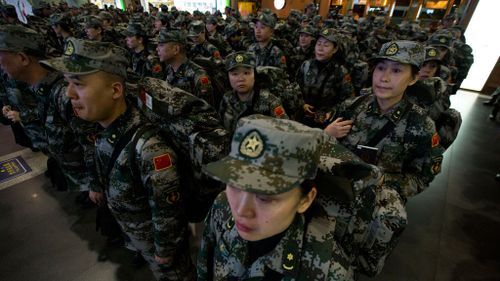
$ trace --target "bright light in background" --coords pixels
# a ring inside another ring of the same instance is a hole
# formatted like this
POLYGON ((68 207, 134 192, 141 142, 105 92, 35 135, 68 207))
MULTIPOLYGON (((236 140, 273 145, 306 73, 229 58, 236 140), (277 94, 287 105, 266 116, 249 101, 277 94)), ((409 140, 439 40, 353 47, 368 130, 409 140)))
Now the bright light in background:
POLYGON ((463 82, 461 88, 477 91, 481 91, 488 77, 495 65, 500 54, 500 38, 498 28, 500 25, 500 18, 497 13, 500 9, 500 1, 496 0, 480 0, 465 33, 467 43, 473 48, 474 62, 470 69, 467 77, 463 82))

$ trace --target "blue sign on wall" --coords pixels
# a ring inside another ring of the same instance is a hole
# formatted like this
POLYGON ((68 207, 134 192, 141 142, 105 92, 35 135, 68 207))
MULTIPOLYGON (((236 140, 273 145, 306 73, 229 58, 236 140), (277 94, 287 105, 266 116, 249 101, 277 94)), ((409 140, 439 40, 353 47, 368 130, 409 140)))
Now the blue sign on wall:
POLYGON ((2 183, 12 179, 18 177, 31 171, 31 169, 28 165, 22 158, 23 157, 19 156, 17 157, 2 161, 0 161, 0 183, 2 183))

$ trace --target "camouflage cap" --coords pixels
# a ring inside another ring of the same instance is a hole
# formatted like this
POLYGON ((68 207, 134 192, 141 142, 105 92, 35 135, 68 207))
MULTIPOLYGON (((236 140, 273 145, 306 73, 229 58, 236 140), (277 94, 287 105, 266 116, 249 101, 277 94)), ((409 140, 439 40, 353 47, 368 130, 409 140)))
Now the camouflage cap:
POLYGON ((160 31, 159 38, 159 43, 163 43, 174 42, 179 43, 185 45, 187 44, 187 40, 186 36, 184 32, 180 30, 169 30, 165 28, 164 28, 160 31))
POLYGON ((218 24, 218 21, 216 17, 214 16, 209 16, 208 18, 207 16, 206 22, 207 24, 211 24, 216 25, 218 24))
POLYGON ((39 57, 45 57, 45 41, 42 35, 32 29, 30 29, 20 25, 0 25, 0 51, 23 52, 29 55, 33 55, 39 57))
POLYGON ((319 36, 324 38, 331 42, 336 43, 340 42, 339 41, 339 37, 338 34, 336 30, 332 28, 325 28, 320 31, 319 36))
POLYGON ((430 37, 427 43, 432 46, 437 46, 441 47, 450 48, 451 44, 452 37, 450 35, 441 33, 442 34, 437 34, 430 37))
POLYGON ((237 33, 238 33, 239 29, 238 23, 237 22, 233 22, 225 26, 224 30, 224 34, 226 37, 226 38, 231 36, 237 33))
POLYGON ((425 48, 425 57, 424 62, 431 61, 441 61, 440 52, 440 50, 434 47, 430 46, 426 47, 425 48))
POLYGON ((383 44, 380 50, 378 55, 374 56, 371 60, 387 59, 401 63, 410 64, 420 68, 424 60, 425 56, 423 45, 417 42, 401 40, 402 41, 393 41, 383 44))
POLYGON ((205 32, 205 23, 204 25, 203 21, 197 20, 190 23, 189 28, 188 36, 198 36, 200 33, 205 32))
POLYGON ((4 5, 0 3, 0 12, 5 14, 6 15, 10 17, 17 17, 17 13, 15 8, 14 6, 9 4, 5 5, 4 5))
POLYGON ((314 129, 291 120, 277 119, 261 115, 252 115, 240 119, 232 139, 231 150, 228 156, 218 161, 207 164, 203 169, 206 174, 222 182, 249 192, 272 195, 284 193, 300 185, 304 180, 315 178, 322 149, 322 145, 327 136, 319 129, 314 129))
POLYGON ((133 36, 137 36, 146 37, 147 35, 143 28, 141 24, 137 23, 130 23, 125 31, 122 32, 123 35, 128 37, 133 36))
POLYGON ((255 68, 256 64, 256 59, 254 54, 250 52, 247 52, 242 51, 238 52, 232 53, 231 54, 227 56, 225 62, 227 71, 229 71, 235 68, 240 66, 252 68, 255 68))
POLYGON ((255 22, 260 22, 264 25, 269 27, 273 30, 276 24, 276 21, 275 17, 271 14, 266 13, 262 13, 256 18, 252 19, 252 22, 257 23, 255 22))
POLYGON ((69 16, 61 13, 55 13, 57 14, 52 14, 49 18, 50 25, 53 26, 63 23, 64 24, 70 24, 71 22, 71 20, 69 16))
POLYGON ((85 24, 85 28, 102 28, 103 25, 101 19, 95 16, 91 16, 87 18, 85 24))
POLYGON ((310 25, 306 25, 308 26, 303 27, 299 30, 299 34, 306 33, 304 34, 309 34, 311 36, 316 37, 317 35, 317 29, 310 25))
POLYGON ((155 20, 159 20, 163 22, 165 22, 165 23, 170 21, 171 17, 170 15, 166 13, 161 12, 157 14, 155 20))
POLYGON ((102 20, 107 20, 111 21, 113 20, 113 16, 109 12, 105 11, 101 11, 98 15, 98 17, 102 20))
POLYGON ((67 43, 63 56, 49 60, 41 61, 40 63, 64 73, 79 75, 84 75, 102 71, 120 76, 125 78, 127 76, 126 71, 129 64, 129 55, 128 51, 111 43, 105 42, 99 42, 74 38, 70 38, 67 43))
POLYGON ((168 12, 168 6, 164 4, 161 4, 160 7, 161 11, 164 12, 168 12))

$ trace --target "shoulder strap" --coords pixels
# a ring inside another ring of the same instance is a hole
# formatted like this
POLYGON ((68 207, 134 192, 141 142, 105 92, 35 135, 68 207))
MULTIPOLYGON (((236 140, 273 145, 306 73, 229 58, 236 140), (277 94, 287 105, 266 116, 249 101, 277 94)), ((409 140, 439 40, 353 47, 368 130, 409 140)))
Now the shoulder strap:
MULTIPOLYGON (((384 127, 378 131, 376 135, 365 145, 369 146, 374 147, 385 137, 393 130, 396 124, 392 121, 388 120, 384 127)), ((412 105, 412 104, 408 102, 404 109, 402 116, 406 115, 407 112, 411 109, 412 105)))

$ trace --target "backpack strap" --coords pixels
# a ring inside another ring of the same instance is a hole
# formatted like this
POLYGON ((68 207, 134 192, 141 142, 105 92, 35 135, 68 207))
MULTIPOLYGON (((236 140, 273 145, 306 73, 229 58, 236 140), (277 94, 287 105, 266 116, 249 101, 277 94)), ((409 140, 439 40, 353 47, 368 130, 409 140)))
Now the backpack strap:
MULTIPOLYGON (((393 122, 389 120, 376 134, 366 145, 372 147, 374 147, 384 138, 393 130, 396 124, 393 122)), ((405 116, 410 110, 412 106, 412 104, 408 102, 403 111, 402 116, 405 116)))

